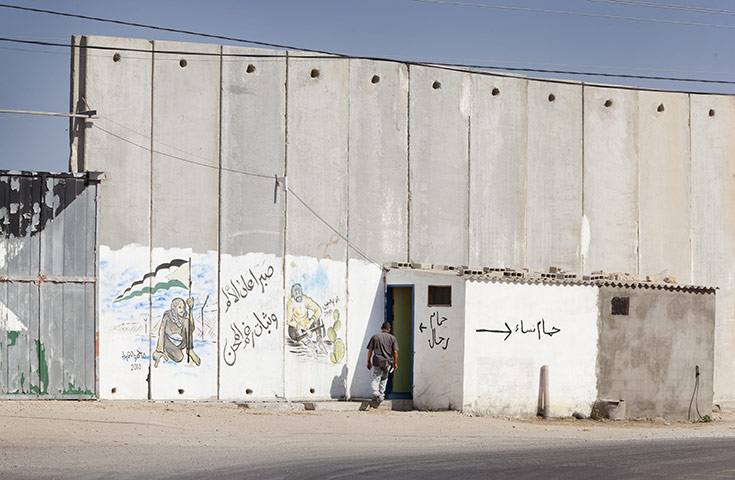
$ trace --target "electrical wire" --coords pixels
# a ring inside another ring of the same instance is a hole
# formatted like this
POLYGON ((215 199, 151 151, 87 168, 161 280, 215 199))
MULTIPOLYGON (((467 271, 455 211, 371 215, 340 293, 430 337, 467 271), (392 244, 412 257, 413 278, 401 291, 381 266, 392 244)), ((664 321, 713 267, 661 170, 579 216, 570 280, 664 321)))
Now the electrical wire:
POLYGON ((650 2, 631 0, 586 0, 584 1, 595 3, 603 3, 620 5, 641 7, 661 9, 676 10, 697 13, 712 14, 732 16, 735 16, 735 11, 692 6, 686 5, 681 5, 663 4, 650 2))
MULTIPOLYGON (((569 75, 648 80, 729 85, 735 85, 735 81, 661 76, 640 75, 605 72, 594 72, 514 67, 498 65, 455 63, 432 63, 418 62, 376 57, 307 55, 290 54, 219 53, 176 50, 150 50, 131 48, 119 48, 107 46, 77 45, 69 45, 47 42, 21 40, 4 37, 0 37, 0 42, 6 42, 39 45, 66 48, 72 48, 167 55, 191 55, 201 57, 270 58, 296 59, 339 60, 349 59, 392 62, 412 66, 418 66, 466 73, 470 70, 493 70, 513 72, 531 72, 535 73, 569 75)), ((569 80, 553 79, 534 79, 550 83, 578 83, 569 80)), ((487 71, 472 71, 471 73, 492 76, 506 76, 501 74, 487 71)), ((643 88, 619 86, 615 88, 640 90, 643 88)))
POLYGON ((415 2, 438 4, 455 6, 470 7, 475 7, 516 11, 540 13, 577 16, 608 19, 644 22, 667 24, 674 25, 724 29, 735 30, 735 26, 718 24, 691 22, 640 17, 635 17, 592 13, 556 10, 540 9, 525 7, 515 7, 503 5, 496 5, 446 0, 411 0, 415 2))
MULTIPOLYGON (((101 127, 94 122, 92 127, 106 134, 144 150, 176 160, 212 169, 220 170, 254 177, 267 179, 271 181, 275 180, 275 176, 256 173, 243 170, 212 165, 211 163, 205 163, 199 162, 176 155, 164 152, 136 142, 101 127)), ((370 262, 382 269, 382 266, 365 253, 325 219, 313 208, 289 187, 284 190, 301 203, 305 208, 328 228, 345 241, 347 246, 351 248, 361 256, 370 262)), ((140 136, 150 141, 150 137, 105 117, 100 117, 101 120, 105 120, 140 136)), ((166 144, 162 142, 155 142, 188 155, 211 162, 211 160, 191 153, 166 144)))
POLYGON ((694 402, 696 396, 696 402, 695 406, 696 412, 698 416, 698 420, 703 420, 703 417, 700 412, 698 408, 698 396, 699 388, 700 370, 698 364, 695 369, 695 383, 694 390, 692 395, 692 399, 690 401, 688 412, 688 420, 692 421, 691 420, 691 414, 692 406, 694 402))

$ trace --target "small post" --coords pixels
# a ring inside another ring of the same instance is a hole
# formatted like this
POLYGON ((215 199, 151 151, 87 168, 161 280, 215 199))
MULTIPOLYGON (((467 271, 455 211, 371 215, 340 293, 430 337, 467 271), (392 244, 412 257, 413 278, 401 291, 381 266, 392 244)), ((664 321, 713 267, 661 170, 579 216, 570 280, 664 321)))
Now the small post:
POLYGON ((550 412, 549 403, 549 369, 548 365, 543 365, 541 368, 540 380, 539 397, 539 407, 540 413, 544 419, 548 419, 550 412))

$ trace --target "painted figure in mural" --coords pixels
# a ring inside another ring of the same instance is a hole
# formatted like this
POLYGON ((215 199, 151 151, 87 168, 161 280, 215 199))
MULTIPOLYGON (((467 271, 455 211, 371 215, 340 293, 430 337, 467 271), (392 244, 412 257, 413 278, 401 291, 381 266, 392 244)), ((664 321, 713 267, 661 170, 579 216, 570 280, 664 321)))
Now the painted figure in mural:
POLYGON ((381 332, 374 335, 370 340, 367 346, 368 352, 367 368, 372 371, 372 379, 371 383, 372 391, 372 400, 373 406, 377 406, 385 397, 385 389, 389 373, 398 369, 398 343, 396 338, 390 333, 392 325, 388 322, 384 322, 381 328, 381 332))
POLYGON ((177 363, 181 362, 187 355, 196 365, 200 365, 200 358, 194 353, 192 337, 194 322, 191 311, 194 304, 194 299, 190 298, 185 302, 182 298, 178 297, 171 302, 171 308, 163 314, 160 325, 156 350, 153 354, 154 367, 158 366, 161 359, 173 361, 177 363))
POLYGON ((287 303, 287 313, 286 318, 289 336, 293 341, 302 343, 311 347, 314 354, 317 354, 317 346, 324 354, 328 353, 323 341, 325 329, 321 319, 322 313, 320 306, 309 297, 303 294, 302 287, 297 283, 292 285, 291 292, 291 296, 287 303))

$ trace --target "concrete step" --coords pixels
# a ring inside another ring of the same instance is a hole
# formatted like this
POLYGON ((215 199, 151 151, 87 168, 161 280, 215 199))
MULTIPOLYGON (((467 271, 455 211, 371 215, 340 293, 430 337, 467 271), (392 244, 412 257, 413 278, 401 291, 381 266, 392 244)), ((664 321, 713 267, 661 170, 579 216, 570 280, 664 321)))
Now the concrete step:
POLYGON ((380 410, 409 411, 413 410, 413 403, 411 399, 392 399, 385 400, 377 406, 372 405, 371 399, 352 399, 349 401, 327 400, 323 401, 292 401, 294 402, 280 401, 248 402, 234 402, 238 407, 257 410, 277 412, 300 411, 364 411, 374 409, 380 410))

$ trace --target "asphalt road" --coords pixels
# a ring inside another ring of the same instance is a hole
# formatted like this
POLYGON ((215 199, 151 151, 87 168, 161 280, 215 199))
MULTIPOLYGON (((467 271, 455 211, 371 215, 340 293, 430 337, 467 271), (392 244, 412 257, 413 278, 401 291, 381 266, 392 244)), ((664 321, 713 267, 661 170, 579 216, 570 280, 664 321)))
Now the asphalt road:
MULTIPOLYGON (((435 453, 428 455, 397 456, 385 451, 381 452, 378 445, 372 454, 336 459, 313 458, 254 467, 245 465, 207 471, 206 479, 246 479, 253 478, 296 479, 391 478, 428 480, 453 478, 472 479, 563 479, 567 480, 598 479, 648 479, 655 478, 678 479, 735 479, 735 439, 713 439, 702 438, 679 440, 627 441, 622 443, 577 447, 548 447, 542 448, 480 451, 459 453, 435 453)), ((202 478, 201 472, 188 475, 175 477, 189 479, 202 478)))

